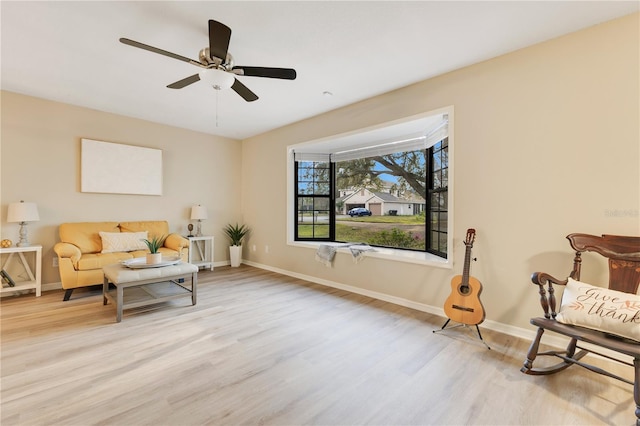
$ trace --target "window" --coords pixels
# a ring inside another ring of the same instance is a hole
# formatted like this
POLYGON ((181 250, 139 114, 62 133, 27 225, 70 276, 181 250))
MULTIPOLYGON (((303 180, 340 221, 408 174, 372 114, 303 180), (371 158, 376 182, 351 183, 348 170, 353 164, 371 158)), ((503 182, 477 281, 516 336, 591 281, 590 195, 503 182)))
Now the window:
POLYGON ((430 221, 428 229, 428 246, 427 250, 440 256, 446 257, 448 236, 448 145, 448 138, 443 139, 428 150, 429 168, 429 180, 428 184, 429 204, 429 213, 430 221))
POLYGON ((344 242, 360 242, 382 247, 426 251, 426 227, 425 219, 427 164, 427 150, 420 149, 336 162, 336 170, 335 185, 343 195, 336 206, 335 241, 344 242))
POLYGON ((297 225, 295 229, 295 240, 316 240, 329 241, 333 240, 332 217, 331 211, 332 201, 332 164, 327 161, 296 161, 296 185, 295 183, 297 225))
POLYGON ((451 142, 448 125, 451 112, 426 116, 414 121, 393 125, 359 133, 292 147, 294 168, 293 187, 295 219, 293 223, 295 241, 359 242, 395 250, 431 253, 446 259, 449 255, 450 214, 448 210, 450 193, 449 164, 449 150, 451 142))

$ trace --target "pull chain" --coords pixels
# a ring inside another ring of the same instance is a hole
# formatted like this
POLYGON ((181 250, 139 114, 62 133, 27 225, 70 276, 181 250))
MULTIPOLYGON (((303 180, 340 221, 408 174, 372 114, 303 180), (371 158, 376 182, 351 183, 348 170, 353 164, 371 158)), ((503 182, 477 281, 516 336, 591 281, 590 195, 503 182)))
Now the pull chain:
POLYGON ((215 119, 215 123, 216 127, 220 127, 218 125, 218 104, 219 90, 215 90, 216 94, 216 108, 215 119))

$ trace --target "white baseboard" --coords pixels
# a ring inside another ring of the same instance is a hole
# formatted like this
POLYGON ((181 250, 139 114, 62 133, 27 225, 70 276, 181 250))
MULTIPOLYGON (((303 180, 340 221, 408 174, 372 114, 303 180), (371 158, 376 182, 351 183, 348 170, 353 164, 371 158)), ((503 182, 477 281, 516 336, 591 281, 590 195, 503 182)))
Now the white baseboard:
POLYGON ((41 290, 44 291, 62 290, 62 286, 61 282, 52 282, 54 283, 50 283, 42 284, 42 286, 41 290))
MULTIPOLYGON (((440 316, 446 319, 446 316, 442 308, 386 294, 348 285, 307 275, 293 272, 245 260, 242 260, 245 264, 285 275, 290 276, 326 286, 339 289, 373 298, 420 311, 440 316)), ((483 327, 506 334, 530 340, 535 337, 535 329, 528 330, 490 320, 483 321, 483 327)), ((566 345, 562 342, 560 348, 566 345)))
MULTIPOLYGON (((315 283, 384 301, 409 308, 443 317, 446 321, 446 316, 442 308, 429 305, 390 295, 319 278, 282 269, 246 260, 243 260, 242 263, 258 268, 274 272, 315 283)), ((498 332, 526 340, 533 340, 536 334, 536 330, 532 325, 532 329, 525 329, 511 325, 490 320, 486 320, 482 323, 485 328, 498 332)), ((567 344, 567 339, 555 334, 545 334, 544 344, 561 349, 565 348, 567 344)), ((42 284, 42 291, 58 290, 62 289, 61 282, 42 284)), ((619 358, 621 355, 598 347, 599 351, 609 356, 615 356, 619 358)), ((217 266, 227 266, 231 263, 228 261, 214 262, 214 268, 217 266)), ((584 344, 585 348, 591 346, 584 344)), ((629 356, 628 360, 632 360, 629 356)))
MULTIPOLYGON (((251 261, 243 260, 245 264, 296 278, 366 296, 409 308, 443 317, 443 322, 447 318, 442 308, 429 305, 390 295, 348 285, 315 277, 297 273, 270 266, 257 263, 251 261)), ((537 328, 531 325, 531 329, 523 329, 523 328, 490 320, 485 320, 482 324, 483 327, 491 330, 526 340, 531 341, 535 338, 537 328)), ((566 348, 569 339, 558 334, 546 333, 544 340, 544 344, 560 349, 566 348)), ((593 348, 602 353, 608 356, 627 361, 631 361, 631 357, 628 358, 618 353, 594 346, 588 344, 582 343, 585 348, 593 348)), ((523 352, 523 362, 525 355, 523 352)))

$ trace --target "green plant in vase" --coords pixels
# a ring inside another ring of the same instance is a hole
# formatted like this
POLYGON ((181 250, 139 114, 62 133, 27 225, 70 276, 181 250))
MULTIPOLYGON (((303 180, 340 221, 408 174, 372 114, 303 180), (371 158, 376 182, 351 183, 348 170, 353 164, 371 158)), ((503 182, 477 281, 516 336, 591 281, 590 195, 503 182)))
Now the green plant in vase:
POLYGON ((156 236, 150 239, 144 239, 142 240, 148 248, 150 253, 147 254, 146 259, 147 264, 157 264, 162 262, 162 255, 158 250, 163 246, 165 239, 166 241, 166 236, 156 236))
POLYGON ((166 236, 156 236, 150 239, 144 239, 142 240, 147 246, 151 254, 153 254, 158 253, 159 249, 163 246, 165 239, 166 241, 166 236))
POLYGON ((228 224, 224 229, 225 233, 229 239, 231 244, 229 249, 230 253, 230 264, 232 267, 236 267, 240 266, 242 259, 242 244, 243 240, 250 230, 246 225, 240 225, 236 223, 235 225, 228 224))
POLYGON ((224 229, 224 231, 230 240, 232 246, 241 246, 244 238, 249 231, 249 228, 245 225, 238 225, 237 223, 234 225, 228 224, 224 229))

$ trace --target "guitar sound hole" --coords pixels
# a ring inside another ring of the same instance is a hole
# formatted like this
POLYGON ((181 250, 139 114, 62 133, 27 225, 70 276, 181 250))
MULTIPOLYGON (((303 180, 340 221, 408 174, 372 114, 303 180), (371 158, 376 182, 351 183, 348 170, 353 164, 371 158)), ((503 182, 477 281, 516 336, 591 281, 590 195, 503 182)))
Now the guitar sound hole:
POLYGON ((468 286, 461 286, 460 289, 459 288, 461 294, 466 295, 470 293, 470 287, 468 286))

